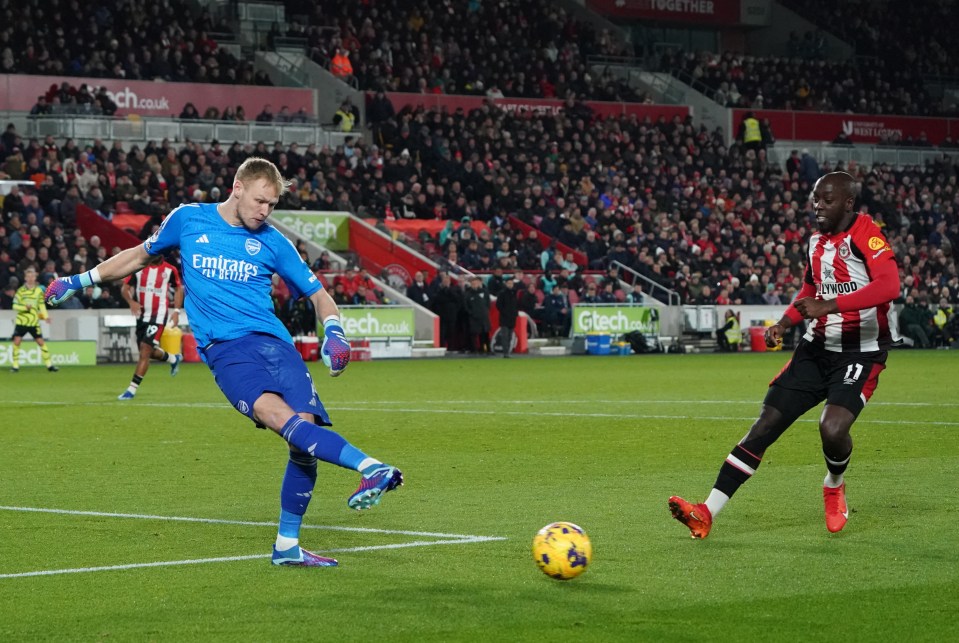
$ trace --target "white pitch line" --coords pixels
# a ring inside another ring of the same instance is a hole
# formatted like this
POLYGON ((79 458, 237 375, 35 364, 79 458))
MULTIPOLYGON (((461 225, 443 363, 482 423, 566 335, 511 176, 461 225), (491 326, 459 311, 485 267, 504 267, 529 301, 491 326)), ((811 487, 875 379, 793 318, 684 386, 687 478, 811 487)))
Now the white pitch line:
MULTIPOLYGON (((164 561, 93 567, 62 569, 0 574, 0 579, 6 579, 84 573, 91 573, 105 571, 117 571, 144 568, 189 565, 242 561, 269 558, 270 554, 251 555, 170 561, 164 561)), ((464 539, 459 538, 451 540, 419 541, 381 545, 329 549, 321 551, 317 550, 317 553, 338 553, 359 552, 439 545, 466 544, 507 540, 502 537, 471 537, 464 539)))
MULTIPOLYGON (((11 506, 0 506, 0 510, 39 513, 44 513, 98 517, 170 521, 197 523, 265 527, 276 527, 276 522, 243 521, 237 520, 142 514, 106 512, 11 506)), ((303 529, 310 529, 375 534, 414 536, 456 539, 465 541, 493 537, 433 532, 369 528, 326 525, 315 525, 303 524, 303 529)))
MULTIPOLYGON (((556 412, 542 412, 487 410, 426 409, 406 408, 371 409, 363 407, 335 407, 332 411, 356 411, 379 412, 384 411, 406 413, 468 415, 500 415, 534 417, 557 417, 623 419, 640 419, 698 421, 702 420, 715 421, 737 421, 754 422, 759 415, 743 416, 716 416, 653 414, 556 412)), ((959 421, 878 420, 860 417, 856 421, 857 425, 866 424, 912 425, 925 426, 935 425, 942 426, 959 426, 959 421)), ((796 422, 818 423, 818 419, 804 419, 796 422)))
MULTIPOLYGON (((331 406, 328 410, 335 412, 371 412, 380 413, 385 411, 405 413, 460 415, 500 415, 530 417, 564 417, 641 420, 646 419, 693 421, 754 421, 757 416, 721 416, 717 415, 703 416, 684 414, 605 413, 593 412, 589 413, 573 412, 514 411, 485 409, 456 409, 444 408, 438 409, 387 407, 378 408, 343 406, 331 406)), ((882 420, 859 417, 857 424, 873 424, 901 426, 905 425, 924 426, 959 426, 959 421, 882 420)), ((216 408, 224 410, 233 408, 223 404, 201 403, 137 403, 137 407, 182 408, 216 408)), ((63 406, 102 406, 101 402, 89 402, 73 404, 59 404, 63 406)), ((28 404, 41 405, 56 404, 48 402, 27 402, 19 401, 19 407, 28 404)), ((643 401, 632 401, 632 405, 643 406, 643 401)), ((798 422, 818 422, 814 418, 798 422)), ((899 403, 885 403, 889 405, 899 405, 899 403)), ((758 406, 759 402, 749 403, 758 406)), ((673 401, 678 404, 686 403, 673 401)), ((928 406, 940 406, 932 404, 928 406)))
MULTIPOLYGON (((651 404, 706 405, 761 405, 761 398, 757 398, 745 400, 708 400, 646 399, 621 399, 617 399, 533 400, 419 400, 414 401, 388 400, 370 400, 363 404, 374 405, 408 404, 412 403, 430 405, 464 405, 468 404, 487 405, 491 404, 524 405, 552 405, 617 404, 642 405, 651 404)), ((937 402, 878 402, 870 401, 869 406, 939 407, 959 407, 959 403, 937 402)))

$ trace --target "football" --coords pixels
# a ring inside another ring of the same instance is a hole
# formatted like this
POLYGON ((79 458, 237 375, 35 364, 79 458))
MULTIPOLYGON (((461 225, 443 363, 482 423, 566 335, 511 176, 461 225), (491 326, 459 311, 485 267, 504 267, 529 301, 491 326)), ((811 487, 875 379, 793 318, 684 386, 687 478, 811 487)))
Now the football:
POLYGON ((590 539, 581 527, 569 522, 557 522, 544 526, 534 537, 532 547, 533 557, 540 570, 554 579, 567 580, 577 577, 585 571, 591 560, 592 550, 590 539))

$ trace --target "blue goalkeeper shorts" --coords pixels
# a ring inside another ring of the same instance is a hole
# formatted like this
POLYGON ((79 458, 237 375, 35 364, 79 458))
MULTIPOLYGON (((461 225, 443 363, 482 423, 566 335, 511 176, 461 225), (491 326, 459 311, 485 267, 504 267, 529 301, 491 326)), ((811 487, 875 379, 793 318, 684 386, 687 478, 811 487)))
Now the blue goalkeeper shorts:
POLYGON ((302 358, 293 345, 272 335, 253 334, 238 339, 216 342, 202 350, 204 358, 213 373, 217 384, 234 408, 261 426, 253 415, 253 403, 264 393, 271 392, 280 396, 297 413, 313 413, 316 425, 331 426, 329 417, 315 390, 311 375, 302 358))

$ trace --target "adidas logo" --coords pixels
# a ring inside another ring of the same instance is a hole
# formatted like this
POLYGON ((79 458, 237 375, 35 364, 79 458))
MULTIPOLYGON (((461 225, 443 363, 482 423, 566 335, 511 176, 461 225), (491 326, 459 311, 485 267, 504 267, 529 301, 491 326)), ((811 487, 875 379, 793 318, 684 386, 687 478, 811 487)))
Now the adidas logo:
POLYGON ((206 234, 202 234, 197 240, 196 243, 201 243, 208 244, 209 240, 206 234))

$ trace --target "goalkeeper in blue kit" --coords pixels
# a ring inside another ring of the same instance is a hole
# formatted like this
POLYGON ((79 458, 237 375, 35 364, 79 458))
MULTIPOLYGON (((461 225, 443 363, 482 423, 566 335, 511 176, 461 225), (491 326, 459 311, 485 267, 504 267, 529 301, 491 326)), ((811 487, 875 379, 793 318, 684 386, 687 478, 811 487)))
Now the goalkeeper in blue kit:
POLYGON ((300 527, 317 479, 317 459, 361 472, 361 484, 348 500, 349 507, 360 510, 378 504, 383 494, 404 483, 401 471, 366 455, 329 428, 331 421, 317 394, 309 372, 283 324, 275 315, 270 295, 272 274, 278 274, 288 285, 292 295, 309 297, 325 327, 321 355, 332 376, 339 376, 350 362, 350 351, 334 301, 300 257, 292 243, 266 222, 287 186, 275 164, 263 159, 249 158, 238 168, 229 199, 219 204, 185 204, 173 210, 156 233, 143 244, 121 252, 90 271, 52 281, 45 294, 47 304, 54 307, 91 284, 122 279, 147 266, 155 256, 179 248, 186 291, 185 307, 202 358, 212 371, 216 382, 233 407, 259 425, 277 432, 289 445, 290 455, 281 487, 281 515, 272 560, 275 565, 336 566, 336 560, 315 555, 299 546, 300 527))

